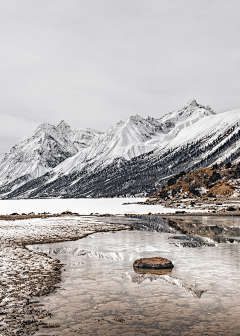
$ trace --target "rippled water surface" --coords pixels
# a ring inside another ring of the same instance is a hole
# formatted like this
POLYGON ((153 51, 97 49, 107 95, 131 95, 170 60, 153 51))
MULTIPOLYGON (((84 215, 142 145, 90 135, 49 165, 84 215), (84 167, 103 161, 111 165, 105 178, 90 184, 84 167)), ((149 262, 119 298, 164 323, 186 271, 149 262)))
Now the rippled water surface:
POLYGON ((175 233, 164 232, 138 231, 122 231, 114 233, 95 234, 77 241, 42 245, 32 247, 59 259, 66 265, 58 292, 40 299, 40 303, 53 313, 53 317, 44 321, 51 323, 60 323, 60 328, 39 330, 35 335, 209 335, 240 335, 240 244, 233 244, 227 243, 214 246, 204 246, 196 248, 185 248, 178 245, 175 239, 170 239, 175 233), (175 266, 173 270, 160 274, 145 274, 135 273, 132 266, 134 260, 141 257, 152 257, 160 256, 170 259, 175 266))

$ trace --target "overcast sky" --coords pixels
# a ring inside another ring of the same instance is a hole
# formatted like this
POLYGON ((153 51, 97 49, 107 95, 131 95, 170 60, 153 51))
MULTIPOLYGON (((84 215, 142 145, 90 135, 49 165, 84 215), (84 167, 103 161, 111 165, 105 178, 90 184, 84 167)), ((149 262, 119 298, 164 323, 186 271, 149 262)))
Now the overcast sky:
POLYGON ((0 107, 0 157, 16 143, 32 134, 39 124, 46 122, 57 125, 62 118, 74 128, 90 127, 105 130, 111 125, 136 113, 144 117, 150 116, 159 117, 168 112, 180 108, 193 98, 203 105, 209 105, 217 112, 240 108, 240 1, 225 0, 47 0, 0 0, 0 107))

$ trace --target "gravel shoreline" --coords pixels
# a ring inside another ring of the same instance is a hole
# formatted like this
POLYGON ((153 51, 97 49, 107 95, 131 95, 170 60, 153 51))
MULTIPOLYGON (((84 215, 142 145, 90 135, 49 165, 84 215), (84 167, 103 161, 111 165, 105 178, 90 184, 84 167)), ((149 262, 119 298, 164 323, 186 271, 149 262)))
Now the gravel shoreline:
POLYGON ((127 217, 136 216, 142 217, 141 216, 145 217, 146 216, 152 216, 169 217, 173 217, 171 216, 178 217, 193 217, 197 216, 202 217, 208 216, 213 217, 239 217, 240 215, 240 211, 219 212, 218 213, 206 212, 193 212, 181 211, 177 211, 174 213, 158 213, 138 214, 128 214, 124 215, 127 217))
POLYGON ((105 223, 101 220, 93 217, 63 216, 65 217, 32 218, 5 220, 0 220, 0 325, 0 336, 25 335, 33 335, 40 328, 46 328, 57 327, 57 325, 50 325, 41 321, 47 316, 51 316, 51 314, 38 304, 37 297, 50 294, 60 288, 56 285, 61 281, 61 270, 63 266, 59 260, 53 259, 43 253, 30 250, 26 248, 27 245, 59 242, 64 241, 76 240, 97 232, 104 232, 131 229, 131 226, 125 225, 114 225, 105 223))

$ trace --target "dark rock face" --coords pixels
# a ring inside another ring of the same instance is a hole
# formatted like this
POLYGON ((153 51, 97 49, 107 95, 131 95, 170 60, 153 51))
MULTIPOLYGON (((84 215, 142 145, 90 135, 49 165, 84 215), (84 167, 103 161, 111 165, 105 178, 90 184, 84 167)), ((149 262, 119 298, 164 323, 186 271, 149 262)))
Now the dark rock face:
POLYGON ((230 206, 225 210, 228 211, 236 211, 236 208, 235 208, 231 206, 230 206))
POLYGON ((174 267, 171 261, 165 258, 159 257, 154 257, 152 258, 141 258, 134 261, 133 266, 134 268, 153 269, 171 269, 174 267))

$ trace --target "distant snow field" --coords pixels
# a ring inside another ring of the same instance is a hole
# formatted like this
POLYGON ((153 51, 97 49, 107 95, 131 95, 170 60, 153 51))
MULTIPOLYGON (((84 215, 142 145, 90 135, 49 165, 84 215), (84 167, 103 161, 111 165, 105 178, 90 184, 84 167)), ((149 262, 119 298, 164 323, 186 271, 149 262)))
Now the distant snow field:
POLYGON ((107 214, 105 213, 114 214, 128 214, 132 213, 137 214, 158 213, 175 212, 176 209, 165 208, 160 205, 141 205, 137 204, 123 205, 123 203, 134 202, 144 202, 146 198, 109 198, 89 199, 85 198, 83 199, 34 199, 12 200, 0 200, 0 214, 5 215, 15 212, 20 214, 33 212, 38 213, 46 212, 55 213, 60 213, 67 210, 69 211, 76 212, 83 215, 88 215, 92 213, 107 214))

